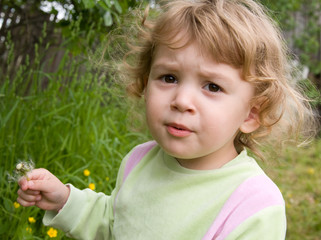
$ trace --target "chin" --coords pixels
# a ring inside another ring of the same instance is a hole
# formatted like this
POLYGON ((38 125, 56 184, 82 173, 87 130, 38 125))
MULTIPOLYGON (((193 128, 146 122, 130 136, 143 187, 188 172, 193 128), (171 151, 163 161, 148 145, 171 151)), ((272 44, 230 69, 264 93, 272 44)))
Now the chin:
POLYGON ((166 153, 171 156, 177 159, 187 160, 195 158, 194 156, 188 154, 187 156, 186 151, 187 150, 183 151, 171 151, 163 148, 166 153))

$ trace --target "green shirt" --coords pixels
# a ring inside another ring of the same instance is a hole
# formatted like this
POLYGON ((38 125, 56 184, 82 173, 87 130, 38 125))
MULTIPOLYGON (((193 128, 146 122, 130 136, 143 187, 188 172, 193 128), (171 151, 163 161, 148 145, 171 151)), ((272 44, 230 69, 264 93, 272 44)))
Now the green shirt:
POLYGON ((157 145, 153 142, 149 142, 137 147, 124 158, 119 171, 116 187, 110 196, 87 189, 81 191, 71 186, 71 192, 68 201, 60 212, 46 212, 44 219, 44 224, 60 228, 70 236, 79 239, 132 239, 145 240, 156 239, 176 240, 197 239, 265 239, 276 240, 285 238, 286 224, 284 201, 280 192, 273 182, 266 176, 254 159, 249 157, 245 150, 234 159, 219 169, 211 170, 192 170, 184 168, 172 157, 168 155, 157 145))

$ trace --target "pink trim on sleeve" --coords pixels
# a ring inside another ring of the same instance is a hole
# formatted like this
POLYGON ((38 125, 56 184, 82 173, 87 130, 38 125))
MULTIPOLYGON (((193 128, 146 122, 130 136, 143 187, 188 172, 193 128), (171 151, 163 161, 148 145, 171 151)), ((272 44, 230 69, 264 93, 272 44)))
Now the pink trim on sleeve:
POLYGON ((210 228, 202 240, 208 240, 213 239, 218 240, 225 239, 234 229, 248 218, 263 209, 271 206, 280 205, 284 205, 284 201, 282 195, 277 187, 267 176, 263 175, 259 175, 250 178, 244 181, 232 194, 224 205, 219 214, 210 228))
POLYGON ((123 181, 124 182, 129 174, 132 170, 140 161, 156 144, 156 142, 154 141, 151 141, 147 142, 137 146, 133 151, 129 157, 129 158, 127 161, 124 172, 123 181))

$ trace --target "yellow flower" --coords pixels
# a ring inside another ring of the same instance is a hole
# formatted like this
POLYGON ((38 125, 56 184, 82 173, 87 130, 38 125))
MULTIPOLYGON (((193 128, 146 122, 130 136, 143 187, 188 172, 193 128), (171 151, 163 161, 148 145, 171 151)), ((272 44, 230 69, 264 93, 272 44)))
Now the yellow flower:
POLYGON ((57 230, 51 227, 47 232, 47 233, 50 238, 54 238, 57 237, 57 232, 58 234, 57 230))
POLYGON ((20 204, 18 202, 14 202, 13 204, 15 209, 16 207, 16 209, 20 207, 20 204))
POLYGON ((108 177, 106 177, 106 181, 109 181, 111 179, 108 177))
POLYGON ((30 223, 35 223, 36 221, 34 217, 29 217, 28 220, 30 223))
POLYGON ((313 175, 315 174, 315 169, 311 167, 307 169, 308 174, 313 175))
POLYGON ((87 169, 86 168, 83 172, 84 176, 89 176, 90 175, 90 171, 87 169))
POLYGON ((88 186, 91 190, 95 190, 95 184, 94 183, 90 183, 88 186))
POLYGON ((31 227, 27 227, 26 230, 28 233, 32 233, 32 228, 31 227))

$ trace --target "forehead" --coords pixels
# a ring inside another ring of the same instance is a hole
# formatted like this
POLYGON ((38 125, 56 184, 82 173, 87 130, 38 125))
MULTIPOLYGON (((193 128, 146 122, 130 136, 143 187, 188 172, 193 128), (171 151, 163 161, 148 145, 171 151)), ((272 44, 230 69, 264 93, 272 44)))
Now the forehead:
MULTIPOLYGON (((158 37, 153 39, 154 47, 152 57, 155 57, 155 54, 160 51, 162 51, 158 49, 166 49, 170 52, 175 52, 175 50, 185 49, 186 50, 189 46, 193 46, 194 51, 200 56, 204 58, 219 59, 214 55, 217 55, 213 51, 212 44, 205 44, 203 38, 200 36, 195 35, 194 31, 188 27, 181 29, 168 27, 166 32, 159 32, 158 37)), ((170 24, 171 25, 174 23, 170 24)))
POLYGON ((174 61, 179 58, 185 58, 185 59, 184 60, 188 61, 186 58, 191 57, 196 61, 194 62, 202 62, 203 64, 207 62, 216 62, 215 57, 201 47, 198 43, 194 41, 194 42, 188 44, 180 45, 173 46, 173 45, 158 44, 155 48, 153 54, 152 63, 161 59, 164 59, 164 61, 174 61))
POLYGON ((252 53, 255 46, 254 41, 245 48, 244 44, 250 41, 253 37, 252 32, 253 21, 245 21, 244 14, 247 14, 246 7, 236 1, 229 1, 222 0, 218 1, 174 1, 164 8, 164 12, 161 13, 152 30, 152 42, 154 47, 159 44, 163 44, 173 48, 181 48, 193 42, 197 42, 201 47, 202 51, 210 53, 217 61, 232 65, 238 68, 243 66, 248 53, 252 53))
POLYGON ((167 46, 168 48, 173 50, 186 48, 189 45, 194 45, 198 52, 201 57, 210 58, 218 62, 228 64, 238 68, 242 67, 243 63, 243 58, 239 56, 239 51, 235 48, 233 40, 231 37, 222 36, 221 38, 219 33, 217 33, 217 36, 209 36, 209 33, 204 34, 204 32, 199 32, 187 25, 186 28, 175 28, 173 23, 169 23, 168 29, 167 27, 166 30, 162 29, 158 34, 154 34, 153 43, 152 58, 152 62, 160 46, 167 46))

